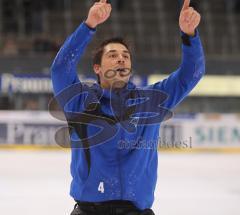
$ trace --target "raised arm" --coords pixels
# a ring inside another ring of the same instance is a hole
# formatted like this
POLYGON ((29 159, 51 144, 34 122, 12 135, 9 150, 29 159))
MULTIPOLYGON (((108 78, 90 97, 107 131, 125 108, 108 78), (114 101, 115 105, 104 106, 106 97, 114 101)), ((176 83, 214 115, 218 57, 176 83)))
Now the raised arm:
POLYGON ((190 0, 185 0, 181 11, 179 20, 179 24, 181 31, 183 43, 182 46, 182 61, 180 67, 174 72, 166 79, 151 86, 153 88, 162 90, 167 93, 169 97, 163 105, 168 108, 172 108, 176 106, 184 97, 186 97, 199 81, 205 72, 205 59, 202 45, 200 40, 199 33, 196 29, 200 22, 201 17, 200 14, 191 7, 189 8, 190 0))
POLYGON ((72 85, 72 84, 79 83, 80 81, 77 74, 77 65, 86 47, 90 41, 92 37, 95 32, 95 28, 100 24, 104 22, 109 18, 111 11, 111 6, 106 0, 102 0, 97 2, 90 8, 87 19, 77 28, 73 34, 68 37, 59 51, 51 67, 51 74, 54 92, 55 95, 62 91, 64 89, 72 85))

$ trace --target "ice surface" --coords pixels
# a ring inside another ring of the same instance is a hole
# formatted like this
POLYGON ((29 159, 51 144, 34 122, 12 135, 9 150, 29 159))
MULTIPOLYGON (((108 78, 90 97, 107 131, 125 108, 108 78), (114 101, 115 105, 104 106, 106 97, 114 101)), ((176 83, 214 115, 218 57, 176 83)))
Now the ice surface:
MULTIPOLYGON (((153 208, 157 215, 240 215, 240 154, 206 154, 200 153, 180 154, 160 152, 159 157, 158 183, 155 195, 156 196, 153 208)), ((69 173, 70 157, 70 153, 66 151, 2 151, 0 153, 0 214, 7 215, 62 215, 70 214, 75 202, 69 197, 69 187, 71 178, 69 173)))

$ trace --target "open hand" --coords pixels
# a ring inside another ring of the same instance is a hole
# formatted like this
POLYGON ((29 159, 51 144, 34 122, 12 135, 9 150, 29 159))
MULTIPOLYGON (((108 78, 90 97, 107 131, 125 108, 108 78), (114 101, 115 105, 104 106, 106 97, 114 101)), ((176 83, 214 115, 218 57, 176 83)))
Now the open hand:
POLYGON ((90 8, 87 19, 85 22, 89 27, 94 28, 98 25, 104 22, 110 17, 111 11, 112 9, 111 4, 107 3, 107 0, 101 0, 98 2, 94 3, 94 5, 90 8))
POLYGON ((195 30, 199 24, 201 19, 201 15, 192 7, 190 7, 190 0, 184 0, 184 3, 181 11, 179 20, 179 24, 181 31, 185 33, 190 36, 194 36, 195 32, 195 30))

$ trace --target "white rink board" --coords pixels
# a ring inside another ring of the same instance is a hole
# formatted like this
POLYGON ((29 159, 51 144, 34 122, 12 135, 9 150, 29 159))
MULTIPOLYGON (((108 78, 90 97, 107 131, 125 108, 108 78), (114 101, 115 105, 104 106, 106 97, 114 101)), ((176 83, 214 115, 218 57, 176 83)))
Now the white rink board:
MULTIPOLYGON (((177 115, 173 118, 167 121, 162 123, 160 131, 160 137, 158 141, 161 145, 165 145, 184 148, 240 148, 240 114, 190 114, 182 116, 177 115)), ((55 136, 57 130, 66 125, 66 122, 54 118, 48 111, 0 111, 0 146, 9 144, 41 145, 43 146, 56 145, 55 136)), ((62 133, 64 139, 67 137, 68 133, 62 133)), ((146 140, 152 142, 157 140, 146 140)))
POLYGON ((191 148, 223 148, 225 147, 240 148, 240 114, 193 114, 185 117, 177 116, 161 124, 160 137, 166 136, 166 139, 172 143, 176 143, 175 145, 179 144, 184 146, 184 142, 189 147, 191 143, 191 148))

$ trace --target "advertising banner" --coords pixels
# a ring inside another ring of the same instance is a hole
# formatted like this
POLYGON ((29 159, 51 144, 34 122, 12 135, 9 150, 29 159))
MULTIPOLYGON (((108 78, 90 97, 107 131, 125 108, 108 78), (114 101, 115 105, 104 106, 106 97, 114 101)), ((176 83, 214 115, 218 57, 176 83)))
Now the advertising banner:
POLYGON ((55 134, 57 130, 66 124, 63 122, 52 117, 48 112, 44 111, 43 112, 39 111, 0 111, 0 144, 17 144, 40 145, 44 145, 46 146, 55 144, 55 134))
MULTIPOLYGON (((0 93, 4 94, 23 93, 30 93, 34 94, 39 93, 46 93, 50 94, 53 92, 52 87, 52 85, 50 75, 34 74, 28 75, 30 74, 20 74, 16 75, 7 73, 2 73, 4 74, 0 74, 0 93)), ((138 75, 134 75, 131 80, 137 86, 145 86, 147 83, 147 77, 140 76, 138 75)), ((92 77, 83 75, 79 75, 80 80, 87 82, 93 82, 97 81, 95 76, 92 77)))
MULTIPOLYGON (((189 115, 177 115, 167 121, 162 123, 158 142, 160 147, 189 148, 213 148, 236 147, 240 148, 240 115, 236 114, 193 114, 189 115)), ((56 145, 55 135, 58 130, 67 125, 67 123, 54 118, 49 112, 45 111, 0 111, 0 144, 24 144, 49 146, 50 145, 56 145)), ((68 134, 67 132, 62 134, 63 136, 57 138, 67 138, 68 134)))
POLYGON ((165 138, 168 142, 175 143, 175 145, 179 144, 186 145, 193 148, 205 148, 240 147, 240 115, 236 114, 191 114, 193 115, 177 116, 162 124, 162 128, 160 133, 163 139, 165 138))

